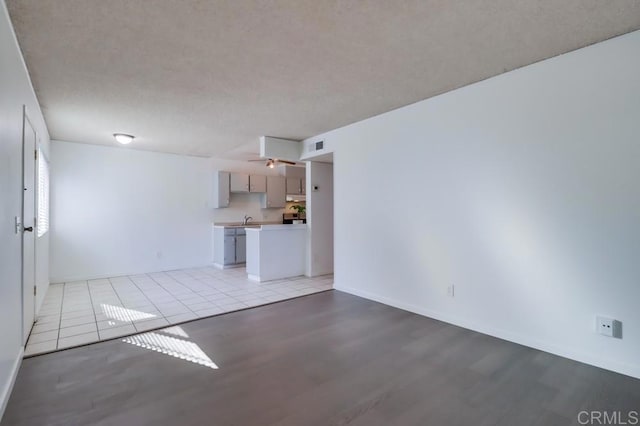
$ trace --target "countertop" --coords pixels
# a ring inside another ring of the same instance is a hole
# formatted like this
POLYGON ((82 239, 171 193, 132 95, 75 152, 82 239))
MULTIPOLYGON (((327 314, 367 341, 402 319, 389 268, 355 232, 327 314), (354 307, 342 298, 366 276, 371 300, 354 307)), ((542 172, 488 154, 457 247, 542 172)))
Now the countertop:
POLYGON ((286 231, 303 230, 307 230, 307 224, 274 224, 272 225, 263 225, 259 227, 247 228, 247 231, 286 231))
POLYGON ((239 222, 214 222, 213 225, 214 227, 237 228, 254 228, 259 227, 263 225, 282 225, 282 222, 254 222, 252 221, 245 225, 239 222))
POLYGON ((269 230, 273 231, 278 230, 294 230, 307 229, 307 224, 284 224, 276 222, 250 222, 248 225, 244 225, 237 223, 214 223, 214 228, 244 228, 248 230, 269 230))

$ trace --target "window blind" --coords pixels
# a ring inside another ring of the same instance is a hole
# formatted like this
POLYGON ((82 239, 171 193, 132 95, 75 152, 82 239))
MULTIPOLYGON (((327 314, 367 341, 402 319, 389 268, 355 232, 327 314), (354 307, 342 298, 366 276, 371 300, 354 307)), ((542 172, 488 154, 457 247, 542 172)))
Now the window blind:
POLYGON ((49 163, 40 148, 38 151, 38 178, 37 213, 37 236, 40 237, 44 235, 49 229, 49 209, 50 205, 49 200, 49 183, 50 179, 49 172, 49 163))

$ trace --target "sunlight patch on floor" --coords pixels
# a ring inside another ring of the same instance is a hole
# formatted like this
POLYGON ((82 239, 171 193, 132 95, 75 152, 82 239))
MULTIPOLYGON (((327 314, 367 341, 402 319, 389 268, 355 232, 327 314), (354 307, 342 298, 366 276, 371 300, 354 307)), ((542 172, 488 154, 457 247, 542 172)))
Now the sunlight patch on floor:
MULTIPOLYGON (((170 356, 214 369, 218 369, 218 367, 204 352, 196 343, 173 337, 160 334, 156 332, 150 332, 142 334, 130 336, 122 339, 123 342, 143 348, 165 354, 170 356)), ((185 336, 187 334, 179 327, 170 327, 173 329, 180 329, 185 336)))
POLYGON ((144 312, 117 306, 106 304, 100 304, 101 308, 105 316, 115 320, 124 321, 139 321, 145 319, 151 319, 156 317, 156 315, 144 312))
POLYGON ((185 338, 189 338, 189 336, 183 328, 179 326, 172 326, 174 327, 163 328, 161 331, 164 333, 171 334, 176 336, 185 338))

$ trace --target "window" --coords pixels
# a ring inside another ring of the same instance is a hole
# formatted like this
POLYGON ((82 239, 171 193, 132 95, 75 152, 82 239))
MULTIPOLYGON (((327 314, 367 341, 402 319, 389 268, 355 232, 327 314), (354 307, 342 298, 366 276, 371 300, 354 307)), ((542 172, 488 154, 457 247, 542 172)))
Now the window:
POLYGON ((44 235, 49 229, 49 163, 40 148, 38 151, 38 181, 37 204, 37 236, 40 237, 44 235))

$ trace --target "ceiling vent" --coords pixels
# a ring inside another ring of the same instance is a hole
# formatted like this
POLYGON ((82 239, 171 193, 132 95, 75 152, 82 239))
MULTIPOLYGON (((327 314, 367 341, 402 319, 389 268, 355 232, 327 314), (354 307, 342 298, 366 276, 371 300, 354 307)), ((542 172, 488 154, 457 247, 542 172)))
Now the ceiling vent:
POLYGON ((313 143, 308 146, 308 152, 311 152, 321 150, 324 148, 324 141, 320 141, 313 143))

